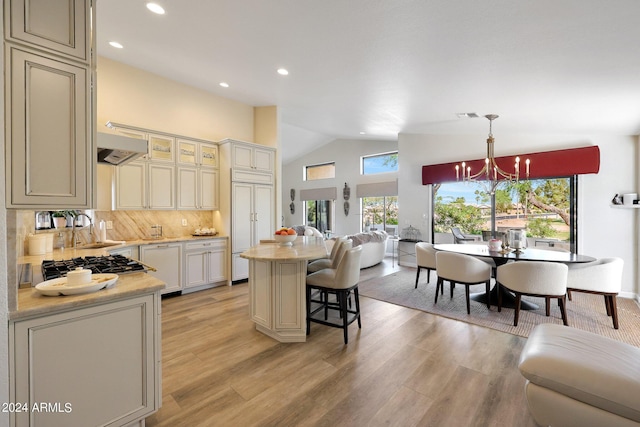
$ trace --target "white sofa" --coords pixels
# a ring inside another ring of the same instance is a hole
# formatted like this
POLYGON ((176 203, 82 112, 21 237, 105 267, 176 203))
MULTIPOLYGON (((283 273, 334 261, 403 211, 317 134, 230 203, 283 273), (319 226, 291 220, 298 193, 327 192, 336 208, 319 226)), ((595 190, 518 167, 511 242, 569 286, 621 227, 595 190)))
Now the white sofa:
MULTIPOLYGON (((386 250, 386 242, 389 235, 384 231, 369 231, 345 236, 353 241, 353 247, 362 245, 362 250, 360 260, 360 267, 361 269, 373 266, 379 264, 384 258, 386 250)), ((326 241, 327 250, 330 252, 335 242, 335 237, 326 241)))
POLYGON ((557 324, 542 324, 535 327, 529 337, 520 357, 519 368, 526 380, 525 393, 529 409, 536 423, 541 426, 560 426, 573 427, 596 426, 640 426, 640 364, 640 348, 596 334, 557 324))

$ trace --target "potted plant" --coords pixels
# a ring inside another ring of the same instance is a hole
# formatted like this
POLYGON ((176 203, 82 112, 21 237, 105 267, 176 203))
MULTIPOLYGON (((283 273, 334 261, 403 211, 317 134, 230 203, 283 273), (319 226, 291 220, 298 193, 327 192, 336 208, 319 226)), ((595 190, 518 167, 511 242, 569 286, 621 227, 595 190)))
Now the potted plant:
POLYGON ((58 229, 65 228, 67 224, 67 211, 54 211, 52 214, 53 219, 55 227, 58 229))

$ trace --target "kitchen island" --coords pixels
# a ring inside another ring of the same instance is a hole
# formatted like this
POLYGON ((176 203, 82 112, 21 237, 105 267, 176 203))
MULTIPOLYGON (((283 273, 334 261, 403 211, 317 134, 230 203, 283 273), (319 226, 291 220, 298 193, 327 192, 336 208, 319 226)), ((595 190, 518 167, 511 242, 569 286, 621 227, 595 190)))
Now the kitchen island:
POLYGON ((277 243, 265 243, 255 246, 244 252, 239 256, 249 260, 249 285, 250 317, 255 322, 257 330, 281 342, 306 342, 306 284, 307 264, 309 260, 328 257, 324 239, 315 237, 299 237, 289 246, 282 246, 277 243))

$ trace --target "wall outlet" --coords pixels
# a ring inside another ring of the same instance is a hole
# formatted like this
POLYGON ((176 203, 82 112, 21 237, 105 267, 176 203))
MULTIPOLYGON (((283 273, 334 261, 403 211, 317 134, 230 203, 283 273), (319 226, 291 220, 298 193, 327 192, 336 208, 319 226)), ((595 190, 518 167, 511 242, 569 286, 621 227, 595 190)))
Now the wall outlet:
POLYGON ((109 229, 113 229, 113 222, 111 221, 106 221, 106 229, 111 230, 109 229))
POLYGON ((187 220, 183 218, 182 221, 182 226, 187 226, 187 220))

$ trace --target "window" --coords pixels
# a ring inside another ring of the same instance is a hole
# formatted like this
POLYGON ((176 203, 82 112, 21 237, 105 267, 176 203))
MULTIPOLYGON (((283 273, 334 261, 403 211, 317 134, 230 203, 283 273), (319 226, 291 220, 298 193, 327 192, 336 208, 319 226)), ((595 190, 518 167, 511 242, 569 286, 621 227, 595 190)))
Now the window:
POLYGON ((305 211, 306 225, 313 227, 322 232, 333 229, 334 208, 334 204, 332 200, 307 200, 305 203, 305 211))
MULTIPOLYGON (((518 183, 501 183, 495 191, 496 232, 505 232, 511 228, 526 228, 529 246, 543 247, 558 247, 575 251, 577 240, 577 217, 576 213, 577 187, 577 177, 528 180, 522 180, 518 183)), ((451 227, 458 227, 466 234, 478 234, 478 240, 487 240, 491 226, 491 199, 486 187, 486 183, 457 183, 434 184, 433 222, 434 242, 443 244, 451 233, 451 227)))
POLYGON ((397 196, 387 196, 383 197, 362 197, 362 216, 363 220, 362 229, 365 231, 384 230, 391 235, 397 235, 398 219, 398 200, 397 196))
POLYGON ((304 179, 307 181, 318 180, 322 179, 335 178, 335 162, 328 163, 315 165, 305 166, 305 175, 304 179))
POLYGON ((392 172, 396 172, 398 169, 398 151, 386 153, 362 157, 362 174, 365 175, 392 172))

